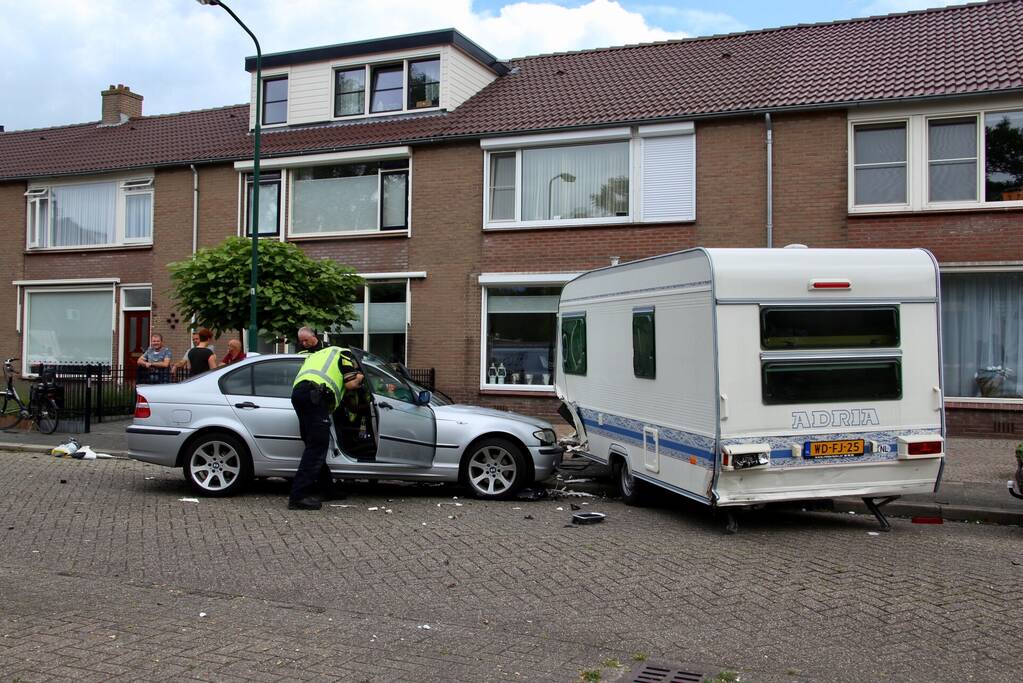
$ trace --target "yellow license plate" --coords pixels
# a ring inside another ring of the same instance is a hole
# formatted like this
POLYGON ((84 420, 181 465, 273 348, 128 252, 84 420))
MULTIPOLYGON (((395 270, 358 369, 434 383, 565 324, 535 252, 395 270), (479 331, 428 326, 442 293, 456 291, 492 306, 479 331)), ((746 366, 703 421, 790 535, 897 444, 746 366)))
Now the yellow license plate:
POLYGON ((865 451, 865 441, 861 439, 859 440, 847 440, 825 441, 807 442, 805 452, 808 457, 823 457, 846 456, 862 455, 865 451))

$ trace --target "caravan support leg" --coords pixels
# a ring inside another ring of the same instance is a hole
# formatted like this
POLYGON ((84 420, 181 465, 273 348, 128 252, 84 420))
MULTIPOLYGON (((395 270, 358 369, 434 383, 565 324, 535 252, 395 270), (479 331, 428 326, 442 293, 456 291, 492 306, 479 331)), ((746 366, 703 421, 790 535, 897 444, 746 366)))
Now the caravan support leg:
POLYGON ((897 499, 900 496, 892 496, 876 500, 868 497, 861 498, 865 505, 871 513, 875 516, 879 523, 881 531, 888 532, 892 529, 886 517, 880 508, 885 505, 897 499))
POLYGON ((725 533, 728 535, 733 535, 737 533, 739 526, 734 512, 730 510, 724 511, 726 523, 725 528, 725 533))

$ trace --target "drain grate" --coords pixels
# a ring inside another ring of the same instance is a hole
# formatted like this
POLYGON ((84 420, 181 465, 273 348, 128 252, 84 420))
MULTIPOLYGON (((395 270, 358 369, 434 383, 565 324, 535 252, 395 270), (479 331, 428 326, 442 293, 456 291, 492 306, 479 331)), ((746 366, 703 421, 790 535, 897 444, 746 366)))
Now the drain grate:
POLYGON ((646 662, 639 664, 628 674, 629 678, 623 679, 628 683, 699 683, 704 680, 706 674, 694 671, 693 667, 683 666, 674 666, 646 662))

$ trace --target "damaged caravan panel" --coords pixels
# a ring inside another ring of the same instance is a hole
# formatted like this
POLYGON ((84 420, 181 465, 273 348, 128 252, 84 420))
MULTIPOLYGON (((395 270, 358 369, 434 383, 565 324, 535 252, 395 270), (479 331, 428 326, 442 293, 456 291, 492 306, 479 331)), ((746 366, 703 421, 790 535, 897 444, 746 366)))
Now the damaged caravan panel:
POLYGON ((693 249, 587 272, 565 285, 559 305, 560 339, 556 389, 576 427, 580 454, 612 466, 626 501, 639 495, 643 485, 656 485, 714 506, 740 506, 769 502, 850 496, 863 497, 871 507, 876 498, 935 491, 943 465, 944 447, 937 264, 926 250, 785 249, 693 249))

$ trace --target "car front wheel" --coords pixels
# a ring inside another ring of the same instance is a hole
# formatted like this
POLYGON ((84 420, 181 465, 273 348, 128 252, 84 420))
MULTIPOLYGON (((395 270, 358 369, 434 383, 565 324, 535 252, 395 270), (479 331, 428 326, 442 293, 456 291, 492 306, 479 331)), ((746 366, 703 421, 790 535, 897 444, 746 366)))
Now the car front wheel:
POLYGON ((506 439, 498 438, 487 438, 473 444, 466 458, 463 459, 462 472, 463 479, 477 498, 498 500, 511 497, 525 484, 528 473, 525 458, 517 445, 506 439))
POLYGON ((190 443, 187 449, 183 469, 185 477, 189 484, 197 493, 207 496, 223 496, 234 495, 245 487, 251 478, 251 466, 245 446, 237 437, 226 433, 208 433, 190 443))

